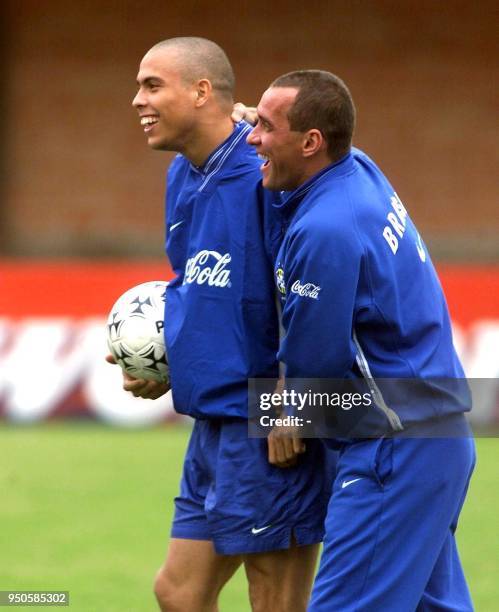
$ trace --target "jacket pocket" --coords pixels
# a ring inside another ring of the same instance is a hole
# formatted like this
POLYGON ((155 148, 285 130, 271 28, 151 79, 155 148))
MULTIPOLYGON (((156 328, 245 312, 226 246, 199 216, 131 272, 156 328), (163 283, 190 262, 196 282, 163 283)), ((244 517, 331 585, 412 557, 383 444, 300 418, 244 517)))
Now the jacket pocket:
POLYGON ((371 469, 375 479, 381 487, 385 486, 393 471, 393 462, 394 442, 394 438, 381 438, 378 443, 377 448, 372 461, 371 469))

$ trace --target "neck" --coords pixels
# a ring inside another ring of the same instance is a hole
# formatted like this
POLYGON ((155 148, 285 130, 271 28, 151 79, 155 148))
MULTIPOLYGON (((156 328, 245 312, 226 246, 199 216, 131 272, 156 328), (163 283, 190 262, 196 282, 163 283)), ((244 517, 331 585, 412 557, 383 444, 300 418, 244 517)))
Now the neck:
POLYGON ((299 185, 295 188, 299 187, 303 184, 329 166, 338 162, 350 152, 349 150, 332 159, 327 154, 323 154, 313 158, 309 158, 308 163, 304 169, 302 175, 299 185))
POLYGON ((324 169, 333 163, 328 157, 322 157, 319 159, 309 160, 309 162, 303 170, 299 183, 295 188, 298 188, 324 169))
POLYGON ((234 124, 229 116, 215 117, 206 120, 200 123, 190 142, 186 144, 183 154, 190 162, 196 166, 202 166, 212 152, 230 136, 234 128, 234 124))

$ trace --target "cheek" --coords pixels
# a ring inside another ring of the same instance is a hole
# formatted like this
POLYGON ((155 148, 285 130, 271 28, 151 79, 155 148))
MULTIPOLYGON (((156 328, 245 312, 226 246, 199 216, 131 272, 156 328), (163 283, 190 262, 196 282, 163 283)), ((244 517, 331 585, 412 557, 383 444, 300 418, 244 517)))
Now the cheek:
POLYGON ((278 157, 278 164, 281 170, 288 172, 292 169, 294 165, 294 161, 293 157, 290 153, 289 149, 283 147, 283 149, 278 157))

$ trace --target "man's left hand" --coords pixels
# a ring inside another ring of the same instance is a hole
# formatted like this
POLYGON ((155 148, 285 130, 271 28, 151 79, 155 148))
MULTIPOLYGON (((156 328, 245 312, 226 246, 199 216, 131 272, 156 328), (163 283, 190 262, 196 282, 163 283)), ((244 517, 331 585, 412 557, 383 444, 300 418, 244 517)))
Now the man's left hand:
POLYGON ((296 427, 288 426, 275 426, 270 433, 268 437, 268 459, 271 464, 283 468, 292 467, 296 465, 298 460, 299 455, 304 453, 306 449, 306 445, 298 435, 298 431, 296 427))

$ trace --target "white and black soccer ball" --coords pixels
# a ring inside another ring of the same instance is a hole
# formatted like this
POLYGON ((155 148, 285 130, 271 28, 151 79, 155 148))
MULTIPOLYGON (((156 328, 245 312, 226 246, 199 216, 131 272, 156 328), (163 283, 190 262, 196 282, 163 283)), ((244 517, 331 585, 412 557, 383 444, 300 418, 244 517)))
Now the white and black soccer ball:
POLYGON ((168 364, 163 332, 166 289, 168 283, 164 281, 150 281, 136 286, 125 292, 116 302, 110 312, 107 323, 108 335, 108 346, 111 353, 122 369, 134 378, 164 382, 168 382, 168 364))

